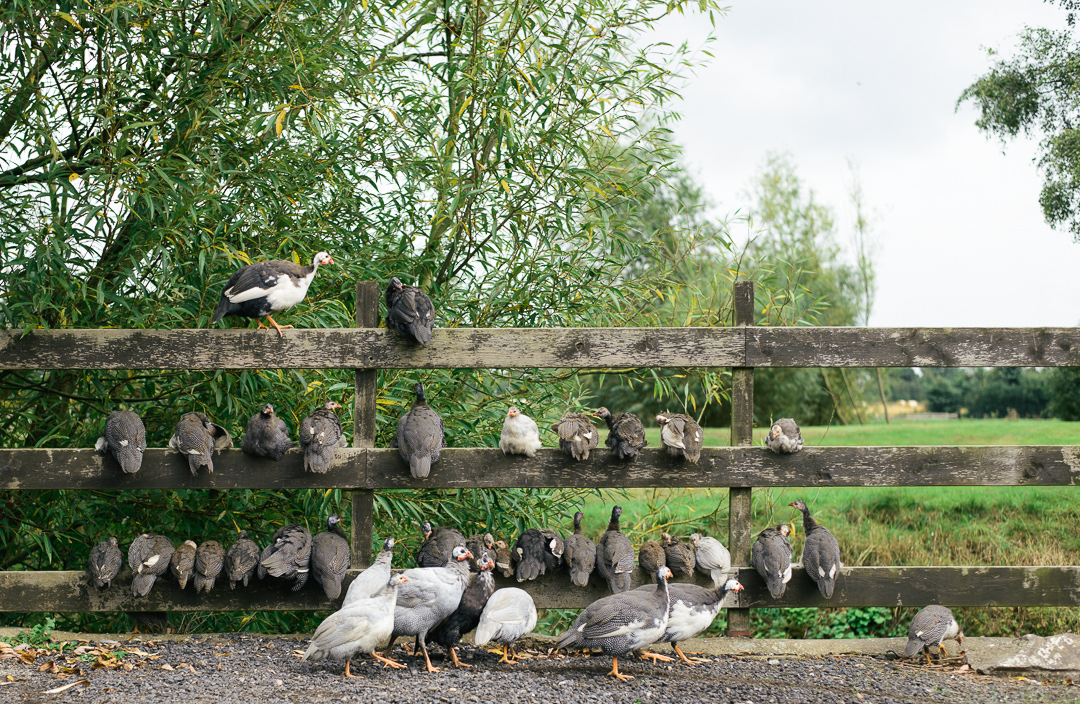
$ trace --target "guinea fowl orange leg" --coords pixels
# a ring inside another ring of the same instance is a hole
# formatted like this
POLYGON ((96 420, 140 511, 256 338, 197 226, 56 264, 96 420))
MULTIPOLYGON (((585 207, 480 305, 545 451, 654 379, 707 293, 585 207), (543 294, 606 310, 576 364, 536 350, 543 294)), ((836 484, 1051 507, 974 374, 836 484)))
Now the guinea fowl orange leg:
POLYGON ((508 645, 504 645, 502 658, 497 662, 502 663, 511 664, 516 664, 516 660, 510 659, 510 648, 508 645))
POLYGON ((405 665, 389 658, 383 656, 376 652, 372 652, 371 654, 374 659, 384 663, 384 670, 386 666, 388 666, 399 669, 406 669, 405 665))
POLYGON ((419 640, 419 644, 423 653, 426 663, 426 668, 428 672, 433 673, 437 673, 441 671, 440 669, 432 666, 426 646, 423 640, 419 640))
POLYGON ((708 660, 697 658, 688 658, 679 647, 677 643, 672 644, 674 650, 682 661, 689 665, 693 665, 701 663, 707 663, 708 660))
POLYGON ((351 659, 346 659, 346 666, 344 672, 344 676, 348 678, 361 678, 363 677, 352 675, 350 671, 351 659))
POLYGON ((455 648, 451 647, 449 651, 453 664, 457 667, 471 668, 472 666, 464 663, 459 660, 457 656, 455 648))
MULTIPOLYGON (((280 325, 274 321, 272 317, 268 315, 264 316, 270 323, 279 333, 279 337, 283 337, 283 333, 282 330, 286 328, 292 328, 295 326, 289 325, 280 325)), ((264 325, 259 327, 265 327, 264 325)))
POLYGON ((646 660, 650 659, 654 662, 672 662, 676 659, 649 651, 639 651, 638 654, 639 659, 646 660))
POLYGON ((630 680, 635 678, 632 676, 624 675, 619 672, 618 667, 618 663, 617 656, 613 656, 613 667, 611 671, 606 675, 615 677, 622 681, 630 680))

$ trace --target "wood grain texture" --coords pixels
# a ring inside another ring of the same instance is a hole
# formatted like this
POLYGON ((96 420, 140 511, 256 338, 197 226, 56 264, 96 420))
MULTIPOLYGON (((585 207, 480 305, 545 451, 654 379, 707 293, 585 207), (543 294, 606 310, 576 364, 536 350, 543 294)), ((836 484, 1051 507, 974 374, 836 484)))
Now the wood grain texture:
MULTIPOLYGON (((376 401, 378 393, 377 372, 374 368, 355 371, 353 448, 374 448, 377 430, 376 421, 377 412, 376 401)), ((374 517, 374 496, 371 490, 351 491, 350 560, 354 568, 371 564, 372 540, 374 517)), ((358 328, 374 328, 378 326, 380 294, 377 282, 368 281, 357 284, 356 307, 356 324, 358 328)))
MULTIPOLYGON (((753 445, 754 371, 752 367, 733 367, 732 372, 730 446, 735 447, 747 447, 753 445)), ((751 555, 752 501, 752 487, 734 487, 729 489, 728 545, 733 566, 749 566, 751 555)), ((755 324, 755 309, 754 283, 749 281, 735 282, 733 290, 733 301, 736 325, 744 329, 755 324)), ((727 612, 727 626, 726 635, 730 637, 750 636, 750 611, 742 608, 729 608, 727 612)))

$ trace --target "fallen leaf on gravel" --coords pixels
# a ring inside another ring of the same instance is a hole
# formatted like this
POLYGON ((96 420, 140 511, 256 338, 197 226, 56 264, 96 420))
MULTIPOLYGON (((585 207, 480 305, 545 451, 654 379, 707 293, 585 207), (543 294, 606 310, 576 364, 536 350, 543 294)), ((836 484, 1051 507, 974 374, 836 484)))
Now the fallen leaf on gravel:
POLYGON ((45 694, 55 694, 60 693, 78 685, 90 685, 90 681, 86 679, 80 679, 66 685, 42 692, 45 694))
POLYGON ((161 666, 161 669, 169 671, 173 671, 174 669, 172 666, 166 663, 161 666))
POLYGON ((958 668, 957 672, 967 672, 972 670, 968 664, 964 664, 964 665, 959 668, 958 668))
POLYGON ((54 660, 50 660, 45 663, 38 668, 39 672, 53 673, 57 673, 59 670, 54 660))

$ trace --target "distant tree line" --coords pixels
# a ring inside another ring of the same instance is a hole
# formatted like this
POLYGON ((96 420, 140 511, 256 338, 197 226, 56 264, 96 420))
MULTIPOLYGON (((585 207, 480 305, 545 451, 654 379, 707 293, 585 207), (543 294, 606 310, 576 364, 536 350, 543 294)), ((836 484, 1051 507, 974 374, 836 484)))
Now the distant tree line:
POLYGON ((1073 421, 1080 420, 1080 373, 1075 368, 1045 369, 1005 367, 990 369, 924 369, 919 387, 907 386, 905 390, 919 389, 930 412, 960 412, 963 408, 968 416, 978 418, 1006 417, 1012 409, 1020 418, 1056 418, 1073 421))

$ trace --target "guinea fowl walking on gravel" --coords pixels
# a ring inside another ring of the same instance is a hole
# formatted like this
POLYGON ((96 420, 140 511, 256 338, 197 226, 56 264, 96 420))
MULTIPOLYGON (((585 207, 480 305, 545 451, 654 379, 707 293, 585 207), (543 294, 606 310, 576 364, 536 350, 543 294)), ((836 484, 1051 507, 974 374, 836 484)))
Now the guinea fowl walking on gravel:
POLYGON ((405 666, 376 652, 376 648, 389 637, 393 630, 395 609, 400 586, 408 581, 408 577, 402 574, 393 577, 372 595, 354 600, 326 618, 314 632, 310 645, 301 659, 319 661, 327 658, 346 661, 344 677, 357 677, 350 673, 351 658, 361 653, 368 654, 385 665, 400 669, 405 666))
POLYGON ((397 448, 402 459, 409 464, 411 475, 415 478, 421 479, 429 476, 431 465, 439 460, 441 448, 446 447, 443 418, 427 405, 423 383, 418 383, 415 387, 416 398, 410 410, 399 419, 396 436, 390 446, 397 448))
POLYGON ((771 451, 778 454, 788 454, 797 452, 802 448, 803 442, 799 427, 792 418, 783 418, 778 420, 771 426, 770 431, 766 438, 766 444, 771 451))
MULTIPOLYGON (((948 655, 942 644, 944 640, 955 639, 962 648, 963 634, 957 622, 950 609, 939 605, 930 605, 917 612, 913 618, 909 627, 909 638, 905 651, 905 657, 914 658, 919 652, 936 645, 940 655, 948 655)), ((927 663, 931 662, 929 653, 926 653, 927 663)))
POLYGON ((791 563, 792 549, 788 537, 790 530, 787 525, 781 524, 775 528, 769 527, 760 532, 752 545, 751 564, 766 582, 771 595, 775 599, 781 598, 792 575, 792 567, 791 563))
POLYGON ((586 415, 578 413, 568 413, 550 427, 558 434, 560 447, 564 453, 578 461, 589 460, 590 451, 598 446, 598 432, 586 415))
POLYGON ((334 459, 336 447, 345 447, 346 443, 340 419, 335 411, 341 407, 336 401, 327 401, 321 407, 317 408, 301 422, 298 438, 304 454, 304 472, 326 473, 334 459))
POLYGON ((312 536, 306 528, 297 524, 288 524, 277 530, 272 539, 272 543, 264 553, 264 556, 260 563, 269 575, 276 578, 293 581, 292 591, 299 591, 308 582, 312 544, 312 536))
POLYGON ((429 297, 417 287, 404 285, 397 277, 393 277, 385 291, 385 299, 387 310, 386 325, 403 338, 424 345, 430 343, 434 324, 434 307, 429 297))
POLYGON ((140 417, 132 411, 122 410, 113 412, 108 416, 102 436, 95 442, 95 449, 101 453, 110 452, 120 465, 124 473, 133 474, 139 471, 146 447, 146 434, 145 427, 140 417))
POLYGON ((556 642, 556 648, 574 647, 583 648, 598 648, 613 657, 613 668, 608 674, 622 680, 633 678, 619 673, 617 657, 640 649, 655 642, 664 634, 669 618, 669 593, 667 581, 672 575, 668 567, 661 567, 656 573, 656 589, 651 592, 635 590, 604 597, 592 603, 577 617, 570 629, 561 635, 556 642))
POLYGON ((532 458, 542 446, 536 421, 521 413, 517 406, 510 406, 503 424, 499 445, 504 454, 522 454, 532 458))
POLYGON ((668 454, 675 457, 683 457, 692 464, 696 464, 699 460, 703 444, 703 434, 700 425, 688 415, 677 414, 656 414, 656 420, 661 426, 661 443, 668 450, 668 454))
POLYGON ((394 538, 390 537, 384 540, 383 546, 372 565, 358 575, 349 586, 342 604, 342 610, 356 601, 372 597, 387 583, 391 574, 392 552, 395 542, 394 538))
MULTIPOLYGON (((680 660, 687 664, 694 665, 696 660, 688 658, 679 647, 679 643, 694 637, 706 630, 712 623, 719 611, 727 594, 740 591, 744 587, 733 578, 712 589, 689 583, 673 583, 668 585, 670 600, 668 621, 664 634, 655 642, 660 643, 669 642, 680 660)), ((671 660, 653 653, 642 653, 643 658, 671 660)), ((655 591, 656 585, 645 585, 633 591, 655 591)))
MULTIPOLYGON (((289 261, 273 260, 259 262, 242 267, 232 275, 226 284, 210 322, 212 326, 226 316, 233 316, 254 319, 265 318, 278 332, 283 337, 282 329, 294 326, 277 324, 270 315, 297 305, 304 299, 319 266, 334 263, 329 254, 323 251, 314 255, 311 267, 304 267, 289 261)), ((258 328, 268 327, 258 321, 258 328)))
POLYGON ((210 540, 200 544, 196 553, 194 584, 196 593, 208 592, 214 587, 217 578, 224 566, 225 554, 223 546, 217 540, 210 540))
POLYGON ((497 556, 494 538, 491 533, 473 535, 466 539, 465 544, 466 548, 472 553, 474 557, 470 559, 470 569, 474 572, 479 572, 479 564, 485 556, 491 559, 494 567, 497 556))
POLYGON ((715 588, 720 588, 727 573, 731 571, 731 563, 730 552, 715 538, 703 536, 699 533, 695 533, 690 536, 690 541, 694 545, 697 570, 709 576, 712 580, 715 588))
POLYGON ((425 521, 420 528, 425 540, 417 554, 416 559, 418 567, 444 567, 452 558, 454 548, 459 546, 466 547, 466 541, 463 535, 455 529, 444 526, 440 526, 433 529, 431 523, 425 521))
POLYGON ((667 565, 675 575, 693 576, 696 565, 695 549, 690 544, 684 543, 678 538, 666 533, 662 533, 662 541, 667 565))
POLYGON ((488 600, 480 617, 474 638, 474 644, 478 647, 484 647, 490 642, 495 642, 503 645, 502 656, 499 663, 515 664, 516 660, 512 644, 535 629, 538 615, 532 597, 523 590, 513 587, 496 590, 488 600))
POLYGON ((648 574, 655 574, 659 568, 666 565, 666 555, 663 547, 659 542, 650 540, 642 543, 638 551, 638 565, 642 570, 648 574))
POLYGON ((621 460, 626 458, 635 459, 641 450, 648 445, 644 432, 644 428, 639 418, 632 413, 620 413, 613 416, 607 408, 601 407, 595 411, 595 415, 605 420, 609 430, 605 443, 613 452, 617 458, 621 460))
POLYGON ((340 596, 343 579, 350 565, 350 550, 347 537, 341 526, 342 520, 336 515, 331 515, 327 520, 327 531, 318 533, 312 540, 311 571, 316 580, 322 587, 328 599, 335 600, 340 596))
POLYGON ((169 568, 174 549, 172 542, 164 536, 156 534, 142 534, 134 540, 129 549, 128 558, 129 566, 133 571, 132 590, 134 596, 143 597, 149 593, 159 575, 164 574, 169 568))
POLYGON ((111 587, 111 582, 118 574, 123 562, 123 557, 115 537, 110 537, 107 541, 103 541, 94 546, 91 550, 89 557, 88 571, 91 579, 98 589, 111 587))
POLYGON ((249 538, 246 531, 240 531, 236 542, 231 546, 226 554, 225 563, 225 570, 230 583, 230 588, 235 589, 237 582, 242 582, 244 587, 247 587, 258 566, 260 558, 258 545, 249 538))
POLYGON ((268 403, 263 406, 261 410, 251 416, 247 423, 241 446, 242 451, 251 456, 268 457, 276 461, 280 459, 286 450, 290 449, 293 445, 286 422, 275 414, 273 406, 268 403))
POLYGON ((193 540, 187 540, 180 544, 175 550, 170 561, 170 570, 172 574, 177 580, 181 589, 185 588, 194 571, 196 554, 198 546, 193 540))
POLYGON ((803 516, 804 543, 801 561, 807 575, 815 581, 822 595, 827 599, 832 597, 837 575, 842 567, 838 542, 830 531, 816 522, 811 516, 809 510, 801 499, 788 504, 801 511, 803 516))
POLYGON ((629 539, 621 533, 619 521, 622 511, 622 506, 615 506, 612 510, 611 517, 606 531, 596 545, 596 569, 607 582, 610 590, 614 593, 624 592, 630 589, 635 554, 629 539))
POLYGON ((579 510, 574 516, 574 532, 566 538, 563 558, 569 568, 572 583, 580 587, 587 587, 591 572, 595 569, 597 552, 596 544, 581 532, 581 522, 584 514, 579 510))
POLYGON ((212 452, 232 446, 232 437, 223 427, 214 423, 202 412, 190 412, 183 415, 177 424, 168 446, 186 456, 192 476, 197 476, 199 467, 206 466, 209 473, 213 473, 212 452))
POLYGON ((446 649, 454 665, 458 667, 471 667, 458 659, 455 647, 464 635, 477 627, 482 613, 489 599, 495 590, 494 578, 492 572, 495 566, 493 560, 485 556, 481 559, 479 572, 472 578, 462 595, 457 609, 434 629, 430 631, 427 637, 429 642, 437 643, 446 649))

